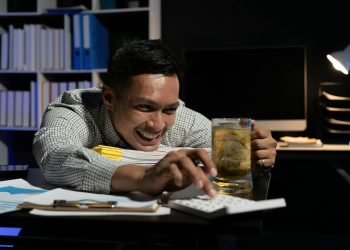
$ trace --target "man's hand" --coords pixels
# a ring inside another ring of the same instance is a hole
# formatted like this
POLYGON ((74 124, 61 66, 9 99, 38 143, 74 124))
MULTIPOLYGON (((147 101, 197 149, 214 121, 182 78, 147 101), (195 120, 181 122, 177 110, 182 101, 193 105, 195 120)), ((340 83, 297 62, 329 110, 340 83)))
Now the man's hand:
POLYGON ((158 195, 164 191, 176 191, 187 187, 192 184, 197 188, 202 190, 211 197, 215 196, 216 192, 211 181, 207 178, 211 176, 216 176, 217 173, 215 165, 208 154, 204 149, 182 149, 175 151, 171 151, 162 159, 158 163, 151 167, 138 166, 134 165, 126 165, 117 169, 112 179, 112 188, 118 192, 125 192, 138 191, 152 195, 158 195))
POLYGON ((277 142, 272 136, 270 131, 268 129, 260 128, 255 128, 255 123, 253 120, 252 125, 252 131, 251 136, 252 144, 251 142, 252 156, 251 154, 252 162, 252 168, 253 174, 256 173, 262 172, 267 169, 272 168, 275 162, 277 151, 276 153, 277 142))
POLYGON ((143 180, 142 190, 147 193, 158 193, 164 190, 171 191, 182 189, 192 184, 197 188, 202 190, 211 197, 216 195, 212 184, 208 178, 210 176, 215 176, 217 173, 216 168, 208 153, 203 149, 183 149, 181 150, 169 152, 163 159, 153 166, 146 170, 143 180))

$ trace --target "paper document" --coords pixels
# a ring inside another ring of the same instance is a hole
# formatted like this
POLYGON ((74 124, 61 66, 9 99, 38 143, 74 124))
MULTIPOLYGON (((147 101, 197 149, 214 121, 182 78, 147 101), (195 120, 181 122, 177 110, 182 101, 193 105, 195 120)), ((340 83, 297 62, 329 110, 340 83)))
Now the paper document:
POLYGON ((33 186, 26 181, 22 179, 12 179, 14 180, 2 181, 0 183, 0 214, 13 211, 19 210, 18 205, 23 202, 28 198, 42 193, 46 192, 46 190, 33 186))
POLYGON ((151 212, 139 212, 136 210, 145 210, 159 207, 158 198, 156 197, 145 199, 146 195, 134 196, 123 196, 83 192, 68 190, 60 188, 57 188, 41 194, 25 199, 26 202, 38 205, 53 205, 55 200, 63 200, 73 202, 89 202, 97 204, 103 202, 115 202, 118 209, 119 208, 130 208, 129 211, 114 211, 111 209, 106 209, 105 212, 101 210, 97 211, 86 209, 73 209, 70 211, 54 211, 39 209, 34 209, 29 213, 38 215, 55 216, 60 215, 64 216, 89 215, 121 215, 125 214, 140 215, 156 215, 169 214, 170 210, 165 208, 159 209, 155 209, 151 212))

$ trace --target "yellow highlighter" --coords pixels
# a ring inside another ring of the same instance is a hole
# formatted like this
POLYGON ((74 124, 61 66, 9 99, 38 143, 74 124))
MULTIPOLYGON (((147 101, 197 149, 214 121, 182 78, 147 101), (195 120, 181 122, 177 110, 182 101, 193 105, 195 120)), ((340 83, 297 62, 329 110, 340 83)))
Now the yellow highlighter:
POLYGON ((115 147, 102 145, 98 145, 96 146, 91 149, 99 153, 103 156, 114 160, 119 160, 122 158, 123 154, 123 149, 115 147))

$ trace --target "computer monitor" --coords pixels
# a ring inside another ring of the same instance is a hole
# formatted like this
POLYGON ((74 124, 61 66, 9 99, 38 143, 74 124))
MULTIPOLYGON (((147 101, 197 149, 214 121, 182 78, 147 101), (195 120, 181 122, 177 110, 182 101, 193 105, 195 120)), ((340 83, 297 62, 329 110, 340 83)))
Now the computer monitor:
POLYGON ((210 119, 216 117, 250 117, 256 120, 257 126, 268 128, 272 131, 305 131, 307 122, 306 95, 307 72, 306 67, 306 50, 304 46, 290 46, 286 47, 266 47, 211 49, 199 49, 186 51, 184 55, 186 68, 181 88, 181 97, 185 102, 187 106, 205 115, 210 119))

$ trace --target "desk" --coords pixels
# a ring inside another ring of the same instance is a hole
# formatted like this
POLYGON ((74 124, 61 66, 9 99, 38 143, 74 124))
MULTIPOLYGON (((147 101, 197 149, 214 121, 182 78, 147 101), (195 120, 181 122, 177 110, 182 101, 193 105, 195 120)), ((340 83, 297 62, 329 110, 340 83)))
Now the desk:
MULTIPOLYGON (((162 216, 108 216, 86 217, 52 217, 34 216, 25 211, 14 212, 0 215, 0 222, 1 226, 23 227, 20 237, 14 238, 6 237, 0 238, 1 243, 15 244, 20 247, 29 246, 33 249, 45 246, 55 246, 55 249, 119 249, 115 246, 128 242, 142 242, 142 249, 157 249, 154 244, 170 244, 179 248, 158 248, 161 249, 215 249, 222 240, 220 240, 223 235, 259 235, 261 232, 261 226, 262 213, 258 212, 236 215, 231 216, 210 221, 191 215, 176 211, 172 211, 170 215, 162 216)), ((270 175, 265 175, 254 179, 254 191, 249 195, 255 199, 265 199, 267 195, 268 187, 270 179, 270 175)), ((30 169, 28 176, 28 180, 31 184, 47 188, 48 186, 43 178, 39 169, 30 169)))
POLYGON ((286 198, 287 208, 265 213, 263 220, 263 237, 253 239, 245 241, 244 249, 248 249, 252 241, 263 249, 281 249, 285 250, 294 249, 320 249, 325 250, 346 249, 350 249, 350 184, 341 177, 334 166, 335 160, 343 169, 348 166, 346 161, 336 161, 338 159, 321 159, 309 157, 311 158, 301 160, 297 158, 279 159, 273 169, 269 192, 269 198, 282 197, 286 198))
MULTIPOLYGON (((216 249, 245 250, 249 249, 270 250, 314 249, 327 250, 340 250, 349 249, 350 243, 350 185, 337 173, 332 160, 316 159, 295 159, 279 159, 273 169, 270 181, 259 179, 255 180, 254 196, 262 198, 264 194, 257 192, 259 183, 269 183, 268 198, 277 198, 284 197, 288 206, 285 208, 255 213, 250 213, 226 217, 213 221, 209 221, 179 212, 173 211, 170 216, 155 217, 123 216, 85 217, 48 217, 32 216, 23 211, 0 215, 0 225, 23 226, 23 233, 17 241, 18 244, 28 245, 42 249, 43 245, 57 247, 54 249, 114 249, 123 249, 115 247, 119 241, 128 242, 140 241, 146 244, 140 249, 164 249, 168 250, 179 249, 203 249, 208 250, 216 249), (174 243, 175 247, 164 246, 169 242, 174 243), (156 246, 149 243, 158 242, 156 246), (113 232, 106 227, 114 228, 113 232)), ((6 237, 0 240, 11 240, 6 237)))
POLYGON ((291 147, 287 146, 287 147, 278 145, 277 149, 278 155, 278 159, 327 159, 350 159, 350 145, 346 144, 323 144, 323 147, 291 147))

